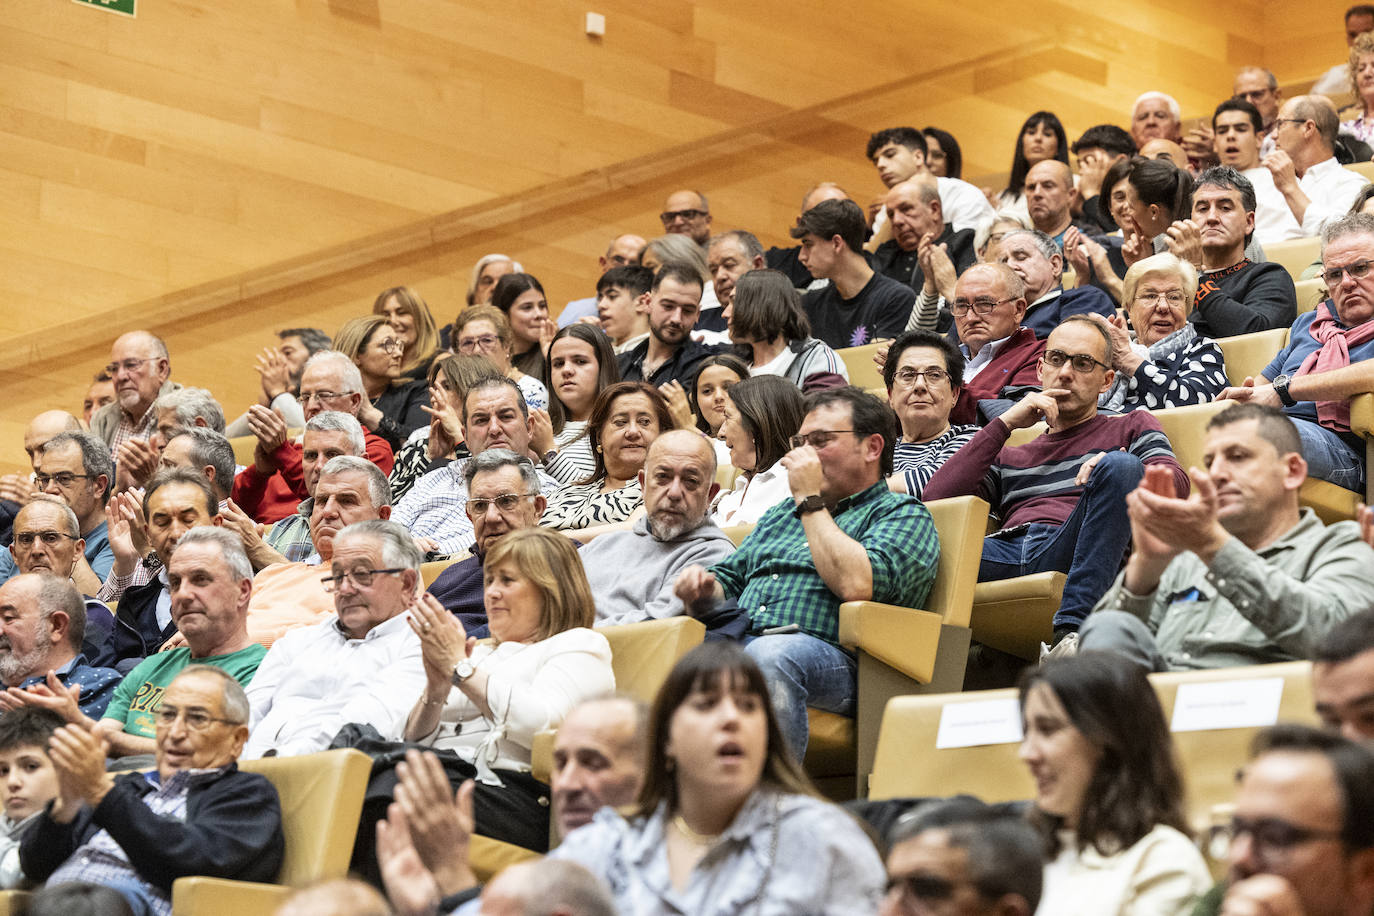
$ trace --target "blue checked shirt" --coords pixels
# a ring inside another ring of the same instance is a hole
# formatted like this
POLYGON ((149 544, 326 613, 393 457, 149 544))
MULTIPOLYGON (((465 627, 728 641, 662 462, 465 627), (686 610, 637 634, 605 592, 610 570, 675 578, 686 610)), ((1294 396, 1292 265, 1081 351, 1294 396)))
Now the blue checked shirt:
POLYGON ((306 497, 299 505, 295 514, 279 520, 272 527, 265 539, 266 544, 279 552, 290 562, 301 562, 316 553, 309 527, 309 521, 313 508, 313 497, 306 497))
MULTIPOLYGON (((790 498, 768 509, 738 550, 710 569, 728 597, 736 597, 741 608, 749 615, 753 630, 797 624, 804 633, 838 646, 838 598, 818 575, 801 520, 794 515, 795 504, 790 498)), ((864 547, 872 568, 872 601, 918 608, 924 603, 936 574, 940 548, 935 526, 925 505, 909 496, 891 493, 882 479, 868 489, 839 501, 831 515, 843 532, 864 547)))
MULTIPOLYGON (((408 529, 413 536, 430 538, 438 544, 437 556, 465 555, 475 541, 474 528, 465 511, 468 494, 462 474, 469 459, 454 461, 421 477, 393 510, 391 519, 408 529)), ((540 490, 548 498, 562 485, 539 469, 540 490)))

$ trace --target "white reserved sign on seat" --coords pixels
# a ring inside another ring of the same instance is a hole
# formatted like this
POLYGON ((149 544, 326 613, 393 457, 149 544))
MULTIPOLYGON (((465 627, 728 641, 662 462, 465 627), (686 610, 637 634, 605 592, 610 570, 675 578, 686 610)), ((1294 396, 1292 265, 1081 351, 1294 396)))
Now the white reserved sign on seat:
POLYGON ((1172 716, 1171 730, 1177 732, 1219 729, 1264 727, 1277 723, 1283 688, 1283 678, 1269 678, 1185 684, 1178 686, 1172 716))
POLYGON ((1003 699, 950 703, 943 707, 937 734, 936 749, 946 749, 1012 743, 1022 740, 1022 727, 1018 699, 1012 697, 1003 699))

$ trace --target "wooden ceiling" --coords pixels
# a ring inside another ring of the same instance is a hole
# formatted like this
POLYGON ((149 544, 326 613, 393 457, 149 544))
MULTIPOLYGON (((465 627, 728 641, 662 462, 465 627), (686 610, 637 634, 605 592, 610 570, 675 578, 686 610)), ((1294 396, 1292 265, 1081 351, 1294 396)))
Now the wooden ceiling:
POLYGON ((310 323, 329 329, 367 308, 376 290, 400 283, 419 285, 443 321, 456 312, 470 262, 484 251, 505 250, 542 277, 554 305, 588 293, 596 254, 617 231, 659 234, 655 214, 674 187, 698 187, 710 193, 716 228, 748 226, 770 243, 782 243, 803 191, 818 180, 837 180, 862 200, 881 190, 861 153, 869 131, 899 123, 940 125, 962 138, 968 177, 1006 173, 1017 126, 1032 109, 1055 109, 1073 137, 1095 122, 1122 121, 1134 95, 1150 87, 1171 91, 1191 114, 1209 113, 1242 63, 1267 63, 1284 82, 1314 75, 1342 58, 1341 4, 1220 0, 1205 8, 1180 0, 1135 0, 1084 13, 1077 4, 1000 0, 971 4, 858 0, 838 10, 830 0, 586 0, 294 0, 143 0, 134 20, 61 0, 9 0, 0 53, 0 286, 6 301, 0 339, 11 355, 0 376, 7 395, 0 413, 0 465, 23 464, 19 435, 31 414, 50 406, 74 406, 117 333, 137 325, 157 329, 171 344, 175 378, 212 387, 233 414, 254 394, 251 356, 276 326, 310 323), (607 16, 606 37, 586 38, 582 18, 589 9, 607 16))

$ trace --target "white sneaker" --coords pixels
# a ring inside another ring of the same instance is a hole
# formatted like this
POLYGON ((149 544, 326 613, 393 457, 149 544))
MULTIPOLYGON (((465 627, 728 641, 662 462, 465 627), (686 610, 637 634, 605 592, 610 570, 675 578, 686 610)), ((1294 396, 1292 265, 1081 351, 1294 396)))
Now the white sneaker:
POLYGON ((1057 644, 1052 649, 1048 644, 1041 642, 1040 647, 1040 663, 1043 664, 1046 660, 1074 657, 1078 654, 1078 640, 1079 636, 1076 631, 1068 634, 1057 644))

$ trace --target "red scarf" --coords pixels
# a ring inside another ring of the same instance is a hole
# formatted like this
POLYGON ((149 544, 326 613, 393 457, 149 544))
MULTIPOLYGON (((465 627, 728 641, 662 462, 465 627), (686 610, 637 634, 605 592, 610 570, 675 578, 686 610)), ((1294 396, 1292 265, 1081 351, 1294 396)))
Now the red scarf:
MULTIPOLYGON (((1316 308, 1316 317, 1309 327, 1307 332, 1322 346, 1308 355, 1294 375, 1299 376, 1315 372, 1325 372, 1350 366, 1349 347, 1359 345, 1374 338, 1374 319, 1350 328, 1343 328, 1333 316, 1327 302, 1323 302, 1316 308)), ((1350 410, 1348 400, 1317 401, 1317 414, 1320 425, 1337 431, 1346 432, 1350 430, 1350 410)))

